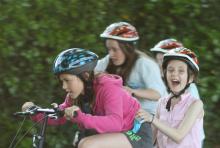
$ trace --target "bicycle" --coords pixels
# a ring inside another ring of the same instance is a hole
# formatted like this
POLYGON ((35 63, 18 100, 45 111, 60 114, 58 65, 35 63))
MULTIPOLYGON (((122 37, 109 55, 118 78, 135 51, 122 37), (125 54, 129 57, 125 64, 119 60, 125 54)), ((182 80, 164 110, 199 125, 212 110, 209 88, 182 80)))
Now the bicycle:
MULTIPOLYGON (((51 108, 53 109, 47 108, 41 108, 37 106, 33 106, 24 112, 15 112, 14 115, 17 116, 25 116, 34 115, 38 113, 43 113, 43 118, 32 126, 20 139, 13 147, 14 140, 16 139, 17 135, 23 124, 22 122, 22 124, 19 129, 18 129, 16 134, 9 147, 10 148, 16 148, 16 147, 18 144, 30 130, 31 129, 37 124, 38 124, 42 121, 43 121, 41 125, 39 134, 34 134, 32 139, 33 147, 34 148, 44 148, 45 136, 46 131, 48 118, 57 119, 63 116, 64 115, 64 111, 62 111, 57 107, 51 108)), ((79 141, 84 137, 90 136, 96 134, 97 134, 97 132, 93 130, 77 130, 74 136, 73 142, 73 146, 76 147, 77 147, 79 141)), ((136 119, 134 123, 134 126, 132 130, 130 130, 134 133, 136 133, 138 132, 140 128, 142 123, 143 123, 142 119, 136 119)), ((77 112, 74 112, 74 116, 77 116, 77 112)), ((24 123, 25 119, 25 117, 23 121, 24 123)))
POLYGON ((58 118, 63 116, 64 114, 65 113, 58 108, 59 107, 49 108, 42 108, 38 106, 32 106, 24 112, 15 112, 14 115, 17 116, 25 116, 25 117, 21 125, 18 129, 15 136, 10 144, 9 148, 16 148, 16 147, 18 144, 24 137, 34 126, 38 124, 42 121, 39 134, 38 133, 33 135, 32 141, 33 145, 32 144, 33 148, 43 148, 44 146, 45 140, 45 136, 47 125, 48 118, 54 119, 58 119, 58 118), (26 120, 26 116, 34 115, 38 113, 43 113, 43 118, 38 122, 33 125, 18 141, 14 144, 14 141, 16 140, 17 136, 20 131, 21 127, 22 127, 25 120, 26 120), (13 147, 13 143, 14 145, 13 147))

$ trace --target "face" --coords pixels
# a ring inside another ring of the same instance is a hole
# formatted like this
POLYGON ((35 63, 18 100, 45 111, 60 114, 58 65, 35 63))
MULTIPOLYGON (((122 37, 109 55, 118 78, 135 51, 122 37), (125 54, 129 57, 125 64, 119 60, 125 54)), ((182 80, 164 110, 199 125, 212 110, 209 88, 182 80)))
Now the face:
POLYGON ((112 61, 114 65, 119 66, 123 64, 125 62, 126 58, 126 57, 122 50, 119 46, 119 44, 116 40, 108 39, 106 41, 106 47, 107 47, 110 58, 112 61))
MULTIPOLYGON (((187 64, 182 61, 178 60, 172 60, 168 63, 167 68, 167 79, 168 85, 172 92, 176 93, 177 94, 182 90, 183 90, 188 82, 187 81, 188 74, 187 70, 188 68, 187 64)), ((192 82, 192 77, 190 77, 190 82, 192 82)))
POLYGON ((62 85, 63 89, 67 92, 72 99, 76 99, 80 94, 83 94, 84 90, 84 85, 81 79, 74 75, 70 74, 60 74, 60 76, 59 77, 62 83, 62 85))

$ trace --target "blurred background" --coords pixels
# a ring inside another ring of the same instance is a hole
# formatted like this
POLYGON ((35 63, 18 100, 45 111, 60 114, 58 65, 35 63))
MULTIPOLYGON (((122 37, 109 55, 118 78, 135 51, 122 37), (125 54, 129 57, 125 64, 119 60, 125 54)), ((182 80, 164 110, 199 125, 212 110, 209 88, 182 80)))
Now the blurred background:
MULTIPOLYGON (((200 95, 204 103, 205 112, 204 125, 206 137, 204 148, 220 148, 220 109, 220 49, 220 0, 131 0, 127 1, 111 0, 101 0, 97 1, 91 0, 1 0, 0 4, 0 107, 1 111, 0 116, 0 147, 4 148, 8 147, 21 123, 23 118, 13 116, 13 113, 21 110, 21 105, 26 101, 30 100, 43 107, 49 107, 52 102, 62 103, 65 94, 58 80, 52 73, 52 68, 53 61, 57 54, 64 49, 78 47, 92 50, 102 57, 107 53, 99 35, 109 24, 119 21, 127 21, 136 27, 140 36, 140 40, 138 44, 139 49, 149 53, 149 49, 153 47, 158 41, 168 38, 174 38, 180 41, 187 47, 193 50, 199 57, 201 71, 199 77, 198 86, 200 95)), ((51 148, 56 148, 71 147, 72 140, 76 127, 69 123, 64 126, 52 126, 47 128, 46 147, 51 148)), ((37 130, 39 126, 34 126, 16 147, 21 148, 30 148, 32 145, 32 136, 37 130)), ((30 120, 26 120, 19 136, 21 138, 23 134, 31 128, 33 124, 30 120)))

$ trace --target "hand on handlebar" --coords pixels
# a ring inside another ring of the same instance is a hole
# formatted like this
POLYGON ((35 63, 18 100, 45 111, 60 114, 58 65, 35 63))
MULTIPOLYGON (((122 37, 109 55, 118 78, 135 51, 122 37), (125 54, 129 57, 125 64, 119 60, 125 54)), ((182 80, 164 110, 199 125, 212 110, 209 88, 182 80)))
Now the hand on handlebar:
POLYGON ((22 111, 24 112, 30 108, 31 107, 36 105, 32 102, 25 102, 22 106, 22 111))
POLYGON ((56 119, 64 116, 64 111, 59 109, 58 104, 54 103, 52 103, 53 108, 42 108, 38 106, 37 106, 32 102, 25 102, 22 107, 22 112, 15 112, 14 115, 34 115, 38 113, 44 113, 48 115, 48 117, 56 119))
POLYGON ((58 108, 60 106, 56 103, 55 103, 50 104, 54 107, 52 108, 58 108))
POLYGON ((76 115, 76 111, 80 110, 80 108, 78 106, 74 105, 71 107, 69 107, 65 109, 65 115, 63 115, 67 118, 66 119, 70 120, 71 118, 76 117, 77 113, 76 115))

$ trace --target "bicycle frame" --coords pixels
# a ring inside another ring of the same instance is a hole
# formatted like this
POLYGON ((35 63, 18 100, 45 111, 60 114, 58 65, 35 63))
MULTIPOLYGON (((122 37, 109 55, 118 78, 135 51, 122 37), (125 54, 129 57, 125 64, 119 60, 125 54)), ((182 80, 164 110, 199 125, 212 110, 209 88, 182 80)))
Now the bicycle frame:
POLYGON ((43 114, 42 121, 39 134, 33 135, 33 140, 32 138, 33 142, 33 148, 43 148, 45 143, 45 137, 46 139, 45 135, 47 126, 48 119, 51 118, 56 119, 62 116, 63 116, 64 112, 60 110, 57 108, 50 109, 46 108, 47 109, 40 108, 35 106, 35 107, 32 108, 27 110, 28 111, 22 112, 17 112, 13 114, 16 115, 33 115, 37 113, 41 113, 43 114))
POLYGON ((43 122, 41 126, 40 133, 39 135, 33 135, 33 147, 36 148, 43 148, 44 147, 45 137, 46 139, 45 135, 47 126, 48 116, 45 112, 44 115, 43 119, 44 118, 43 122), (39 142, 37 141, 36 141, 35 136, 36 138, 37 136, 37 140, 39 140, 39 142), (38 143, 36 145, 36 142, 38 143))

